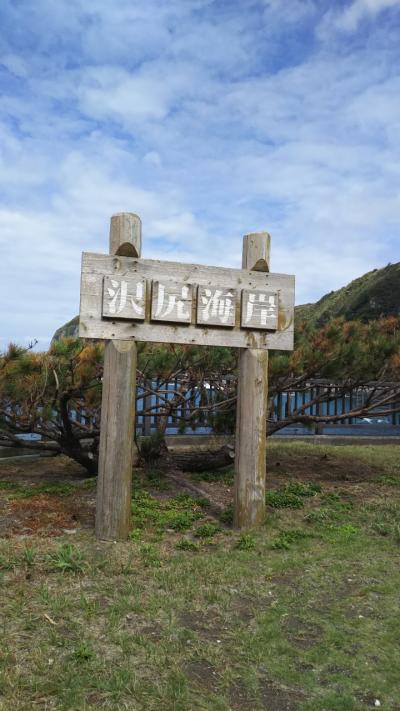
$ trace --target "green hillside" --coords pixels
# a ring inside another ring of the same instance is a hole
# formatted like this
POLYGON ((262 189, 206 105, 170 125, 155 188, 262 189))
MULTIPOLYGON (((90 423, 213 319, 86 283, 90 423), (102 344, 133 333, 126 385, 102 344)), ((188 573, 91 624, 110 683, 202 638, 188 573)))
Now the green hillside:
POLYGON ((347 320, 357 320, 366 321, 384 316, 400 314, 400 263, 386 265, 383 269, 375 269, 356 279, 346 286, 336 291, 331 292, 325 295, 317 302, 297 306, 295 312, 297 324, 303 321, 311 321, 317 325, 321 325, 332 318, 343 317, 347 320))
POLYGON ((57 329, 52 338, 52 342, 58 341, 61 337, 68 337, 77 338, 78 336, 79 316, 76 316, 68 322, 57 329))
MULTIPOLYGON (((330 319, 337 317, 343 317, 347 320, 356 319, 366 321, 384 316, 400 314, 400 262, 395 264, 388 264, 385 268, 372 270, 339 290, 330 292, 322 297, 318 302, 300 305, 295 308, 296 324, 309 320, 317 325, 322 325, 330 319)), ((57 340, 62 336, 78 337, 78 317, 74 317, 71 321, 59 328, 53 336, 53 340, 57 340)))

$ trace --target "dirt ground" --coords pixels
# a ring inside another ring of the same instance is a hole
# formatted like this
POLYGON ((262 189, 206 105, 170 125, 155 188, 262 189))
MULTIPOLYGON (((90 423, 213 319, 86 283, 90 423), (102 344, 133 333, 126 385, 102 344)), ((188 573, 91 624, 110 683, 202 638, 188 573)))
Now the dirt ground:
MULTIPOLYGON (((28 535, 57 536, 93 528, 95 513, 95 479, 88 477, 86 472, 80 465, 64 456, 6 462, 0 460, 0 536, 28 535)), ((347 456, 343 448, 343 454, 328 454, 321 449, 321 454, 310 456, 307 451, 293 451, 275 447, 271 449, 267 470, 267 489, 278 489, 290 480, 322 483, 325 491, 339 489, 342 495, 347 492, 350 498, 355 497, 360 501, 374 498, 376 490, 377 468, 365 461, 360 468, 360 461, 347 456)), ((232 503, 233 487, 232 470, 226 475, 216 475, 214 480, 206 480, 187 474, 176 473, 165 481, 163 486, 159 486, 159 481, 163 479, 163 473, 159 473, 158 483, 148 482, 152 495, 157 497, 174 496, 185 492, 207 497, 215 507, 221 511, 232 503)), ((136 470, 136 478, 142 484, 145 477, 142 470, 136 470)))
MULTIPOLYGON (((82 529, 94 529, 96 500, 96 478, 89 478, 85 469, 75 462, 63 456, 28 459, 9 462, 0 460, 0 537, 36 535, 50 537, 74 534, 82 529)), ((134 474, 134 478, 141 486, 145 485, 156 498, 163 499, 184 493, 201 495, 204 493, 202 483, 185 483, 185 478, 178 474, 164 481, 163 472, 149 472, 154 475, 149 477, 139 468, 134 474)), ((218 509, 222 510, 225 501, 229 501, 230 496, 226 486, 221 484, 209 487, 211 496, 215 494, 218 509)))
POLYGON ((47 536, 56 536, 64 534, 69 531, 73 532, 81 528, 92 528, 94 524, 95 500, 95 487, 86 488, 87 474, 79 465, 65 457, 45 458, 31 460, 21 460, 17 462, 0 462, 0 536, 39 534, 47 536), (47 486, 54 489, 54 493, 48 493, 42 490, 47 486), (71 495, 59 495, 63 490, 63 485, 70 485, 64 490, 71 495), (7 483, 13 486, 7 489, 7 483))

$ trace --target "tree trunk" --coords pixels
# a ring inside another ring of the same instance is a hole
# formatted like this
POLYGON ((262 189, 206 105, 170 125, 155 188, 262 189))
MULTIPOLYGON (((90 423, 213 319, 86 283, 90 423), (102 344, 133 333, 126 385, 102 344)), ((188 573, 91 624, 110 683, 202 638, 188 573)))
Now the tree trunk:
POLYGON ((234 460, 234 449, 231 445, 226 445, 217 450, 204 450, 195 448, 188 450, 176 451, 168 453, 168 458, 170 462, 174 467, 183 471, 194 472, 212 470, 232 465, 234 460))
POLYGON ((24 440, 15 438, 15 437, 8 439, 5 436, 0 439, 0 447, 6 447, 18 449, 30 449, 36 451, 42 451, 51 452, 56 455, 61 453, 61 449, 59 444, 54 441, 32 440, 24 440))
POLYGON ((90 476, 96 476, 98 469, 98 457, 94 453, 87 449, 83 448, 78 440, 69 438, 63 438, 60 442, 61 452, 75 461, 85 468, 90 476))
MULTIPOLYGON (((219 469, 233 464, 234 458, 234 446, 226 445, 218 449, 208 449, 200 448, 195 445, 193 447, 171 452, 161 447, 161 454, 150 463, 161 467, 165 466, 189 472, 195 472, 219 469)), ((81 443, 78 439, 65 437, 56 442, 28 441, 11 439, 7 441, 2 441, 1 445, 19 448, 27 448, 35 450, 49 451, 55 454, 64 454, 83 466, 91 476, 96 475, 98 470, 97 439, 81 443)))

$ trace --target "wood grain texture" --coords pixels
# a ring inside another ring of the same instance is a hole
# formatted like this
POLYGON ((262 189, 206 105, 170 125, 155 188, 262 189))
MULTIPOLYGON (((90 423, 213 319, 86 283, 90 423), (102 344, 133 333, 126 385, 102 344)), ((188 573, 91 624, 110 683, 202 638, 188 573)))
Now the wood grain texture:
POLYGON ((265 291, 258 291, 242 290, 241 327, 255 330, 253 329, 268 328, 273 330, 278 328, 279 301, 277 292, 265 291))
POLYGON ((197 300, 196 323, 199 325, 225 327, 234 327, 236 324, 236 315, 238 299, 238 294, 237 290, 219 286, 199 286, 197 290, 197 300))
POLYGON ((268 351, 244 349, 239 354, 239 370, 235 449, 234 519, 235 528, 244 529, 259 526, 264 522, 265 516, 266 442, 266 426, 268 395, 268 351))
POLYGON ((149 260, 84 253, 82 259, 80 322, 79 333, 81 337, 105 339, 112 339, 206 345, 218 345, 243 348, 251 348, 293 350, 294 298, 294 277, 289 275, 273 274, 253 271, 149 260), (245 289, 276 292, 279 298, 278 327, 276 331, 256 331, 240 329, 240 318, 236 318, 235 326, 229 329, 212 326, 198 326, 194 323, 185 325, 151 322, 149 313, 144 322, 134 322, 102 319, 102 293, 104 276, 127 277, 137 275, 147 278, 148 289, 152 280, 168 283, 178 282, 208 287, 218 285, 222 288, 240 290, 245 289))
POLYGON ((105 318, 124 318, 136 320, 144 320, 145 316, 147 281, 139 277, 131 277, 124 279, 117 279, 106 276, 103 282, 103 295, 102 316, 105 318))
POLYGON ((110 341, 105 345, 101 421, 101 429, 99 453, 99 467, 97 487, 96 526, 96 537, 101 540, 126 540, 130 529, 131 507, 131 490, 135 417, 136 357, 136 345, 125 341, 110 341))
MULTIPOLYGON (((126 540, 130 529, 131 505, 132 469, 138 457, 137 447, 134 442, 135 426, 135 400, 137 349, 136 343, 123 340, 109 340, 105 345, 102 399, 96 515, 96 537, 100 540, 126 540)), ((130 212, 112 216, 110 226, 110 254, 130 253, 136 256, 140 255, 141 243, 141 223, 138 217, 130 212)))
POLYGON ((168 280, 164 281, 156 280, 152 282, 151 297, 151 320, 155 321, 183 323, 190 323, 192 319, 193 286, 189 284, 177 283, 179 282, 168 280))
POLYGON ((256 271, 269 272, 270 266, 270 248, 271 238, 268 232, 260 232, 256 233, 249 233, 243 237, 242 268, 256 271))
POLYGON ((141 220, 135 213, 118 213, 111 217, 110 225, 109 246, 109 253, 112 255, 121 255, 133 257, 139 257, 141 253, 141 243, 142 237, 141 220))
MULTIPOLYGON (((236 422, 235 451, 234 514, 234 525, 241 530, 262 525, 265 518, 266 443, 266 424, 268 404, 268 351, 257 349, 242 349, 239 354, 239 368, 236 422)), ((270 237, 268 233, 244 236, 242 262, 243 266, 253 268, 257 265, 260 270, 266 272, 269 266, 270 237)), ((281 298, 281 291, 276 290, 277 299, 281 298)))

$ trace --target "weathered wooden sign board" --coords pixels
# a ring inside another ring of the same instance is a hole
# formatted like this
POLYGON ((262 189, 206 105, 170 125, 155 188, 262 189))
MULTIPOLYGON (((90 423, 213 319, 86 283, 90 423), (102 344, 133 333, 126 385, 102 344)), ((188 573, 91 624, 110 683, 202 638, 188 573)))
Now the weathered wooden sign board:
POLYGON ((84 338, 105 340, 96 515, 96 535, 99 540, 126 540, 130 527, 132 469, 134 462, 135 402, 137 342, 144 341, 234 347, 240 347, 235 452, 234 523, 240 529, 260 525, 265 516, 266 428, 268 405, 268 349, 293 349, 294 311, 294 276, 269 273, 270 236, 267 232, 247 234, 243 240, 242 269, 235 269, 141 259, 141 220, 135 213, 120 213, 110 219, 110 255, 84 253, 82 259, 80 320, 79 335, 84 338))
POLYGON ((162 342, 250 348, 292 350, 293 344, 294 276, 245 270, 139 259, 128 257, 84 253, 82 259, 81 298, 79 336, 89 338, 162 342))

